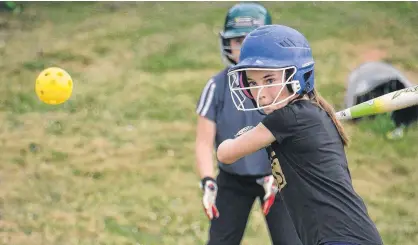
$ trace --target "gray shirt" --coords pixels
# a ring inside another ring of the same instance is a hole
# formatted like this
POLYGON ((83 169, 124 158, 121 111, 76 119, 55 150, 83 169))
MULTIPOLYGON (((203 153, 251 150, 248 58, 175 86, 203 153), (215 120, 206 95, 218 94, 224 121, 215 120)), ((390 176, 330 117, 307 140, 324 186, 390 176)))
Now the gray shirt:
MULTIPOLYGON (((197 104, 196 113, 216 123, 215 147, 217 149, 220 143, 227 139, 234 138, 236 134, 256 126, 264 117, 257 111, 251 111, 245 112, 237 110, 232 100, 230 90, 228 85, 227 68, 220 72, 209 80, 203 90, 197 104)), ((238 160, 235 164, 224 164, 218 161, 219 168, 229 173, 241 175, 267 175, 271 174, 271 166, 266 152, 263 148, 255 153, 238 160)), ((246 100, 249 106, 253 106, 250 100, 246 100)))

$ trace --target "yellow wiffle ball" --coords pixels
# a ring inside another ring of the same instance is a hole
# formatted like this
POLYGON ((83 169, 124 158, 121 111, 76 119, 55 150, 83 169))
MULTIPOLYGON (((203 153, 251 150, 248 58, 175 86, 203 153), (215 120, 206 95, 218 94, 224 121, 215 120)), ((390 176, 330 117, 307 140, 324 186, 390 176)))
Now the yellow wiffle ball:
POLYGON ((55 105, 63 103, 71 97, 73 89, 73 82, 71 76, 64 70, 60 68, 56 67, 51 67, 42 71, 38 76, 36 80, 35 90, 38 97, 41 101, 47 104, 55 105))

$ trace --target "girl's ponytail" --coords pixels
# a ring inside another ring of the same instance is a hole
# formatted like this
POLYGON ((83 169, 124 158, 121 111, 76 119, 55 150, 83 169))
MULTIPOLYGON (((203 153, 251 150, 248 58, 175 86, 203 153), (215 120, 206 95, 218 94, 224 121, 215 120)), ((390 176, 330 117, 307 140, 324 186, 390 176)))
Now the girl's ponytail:
POLYGON ((336 117, 334 109, 323 97, 319 95, 317 91, 315 89, 307 95, 309 96, 309 97, 311 101, 318 105, 319 107, 325 111, 332 120, 338 131, 341 138, 343 142, 343 145, 346 146, 349 144, 349 140, 347 135, 341 123, 336 117))

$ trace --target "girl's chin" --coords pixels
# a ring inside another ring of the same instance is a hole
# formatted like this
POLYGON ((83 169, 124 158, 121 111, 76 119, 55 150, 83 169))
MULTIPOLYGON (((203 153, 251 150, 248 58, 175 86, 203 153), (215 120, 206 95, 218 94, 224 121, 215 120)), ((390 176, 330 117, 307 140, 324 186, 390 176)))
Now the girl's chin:
POLYGON ((265 114, 271 114, 269 113, 273 112, 273 108, 267 107, 268 108, 264 108, 263 110, 265 114))

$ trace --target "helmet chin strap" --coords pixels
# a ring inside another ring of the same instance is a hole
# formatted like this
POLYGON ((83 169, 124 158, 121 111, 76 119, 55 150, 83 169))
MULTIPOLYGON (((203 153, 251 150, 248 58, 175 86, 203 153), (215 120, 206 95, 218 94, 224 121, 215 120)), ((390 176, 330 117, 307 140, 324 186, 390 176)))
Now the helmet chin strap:
MULTIPOLYGON (((238 62, 233 56, 231 51, 231 53, 224 52, 224 56, 225 55, 231 60, 231 64, 232 62, 235 66, 238 62)), ((234 49, 229 46, 230 47, 229 50, 240 50, 240 48, 234 48, 234 49)))

